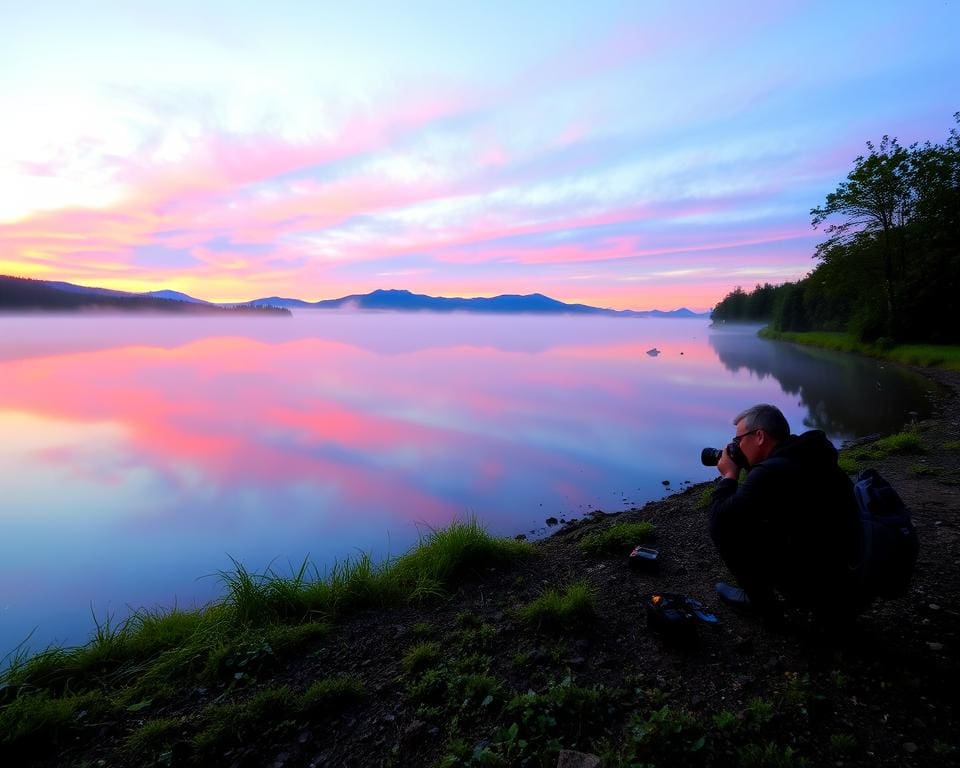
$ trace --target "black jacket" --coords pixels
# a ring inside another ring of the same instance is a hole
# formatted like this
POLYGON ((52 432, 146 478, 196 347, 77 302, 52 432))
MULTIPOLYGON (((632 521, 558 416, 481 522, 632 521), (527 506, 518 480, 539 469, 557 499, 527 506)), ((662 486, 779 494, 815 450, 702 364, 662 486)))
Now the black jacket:
POLYGON ((758 571, 765 574, 771 585, 802 602, 808 602, 823 590, 840 589, 849 577, 849 566, 856 561, 859 538, 859 518, 850 479, 837 465, 837 451, 820 429, 786 439, 769 457, 750 469, 744 482, 723 478, 714 490, 710 511, 710 532, 721 553, 735 551, 737 557, 753 558, 758 571))

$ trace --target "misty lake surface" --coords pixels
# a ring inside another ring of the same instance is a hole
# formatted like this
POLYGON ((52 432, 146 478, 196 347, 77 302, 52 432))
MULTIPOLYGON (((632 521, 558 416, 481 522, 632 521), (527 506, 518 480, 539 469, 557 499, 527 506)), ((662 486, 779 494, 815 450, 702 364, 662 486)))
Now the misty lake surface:
POLYGON ((758 339, 755 326, 715 329, 702 319, 672 319, 311 312, 281 318, 59 317, 0 317, 0 481, 3 491, 0 549, 0 657, 30 636, 27 648, 86 643, 96 620, 121 620, 132 608, 204 605, 222 592, 215 572, 232 568, 231 556, 252 570, 287 573, 307 556, 320 570, 364 550, 378 559, 404 553, 427 527, 475 514, 495 535, 544 534, 546 517, 573 519, 595 509, 620 511, 717 476, 698 462, 702 446, 723 446, 733 434, 732 415, 758 401, 781 406, 795 432, 822 427, 837 445, 850 438, 901 427, 911 413, 926 414, 931 387, 922 379, 875 362, 758 339))

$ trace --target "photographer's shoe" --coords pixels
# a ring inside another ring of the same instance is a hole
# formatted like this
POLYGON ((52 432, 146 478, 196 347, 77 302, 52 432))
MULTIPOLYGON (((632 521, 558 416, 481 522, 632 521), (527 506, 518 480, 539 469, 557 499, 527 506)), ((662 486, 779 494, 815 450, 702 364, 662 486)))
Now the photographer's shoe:
POLYGON ((753 608, 753 604, 743 589, 724 582, 719 582, 714 586, 720 601, 732 607, 736 608, 749 610, 753 608))

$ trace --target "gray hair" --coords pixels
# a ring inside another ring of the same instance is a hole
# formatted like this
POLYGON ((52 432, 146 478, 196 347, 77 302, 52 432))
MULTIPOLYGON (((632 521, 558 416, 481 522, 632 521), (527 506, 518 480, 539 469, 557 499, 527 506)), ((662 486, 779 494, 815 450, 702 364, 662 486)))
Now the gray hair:
POLYGON ((757 429, 762 429, 776 441, 786 439, 790 434, 789 424, 781 411, 775 406, 767 404, 757 404, 743 411, 732 420, 735 427, 741 420, 745 420, 746 431, 757 429))

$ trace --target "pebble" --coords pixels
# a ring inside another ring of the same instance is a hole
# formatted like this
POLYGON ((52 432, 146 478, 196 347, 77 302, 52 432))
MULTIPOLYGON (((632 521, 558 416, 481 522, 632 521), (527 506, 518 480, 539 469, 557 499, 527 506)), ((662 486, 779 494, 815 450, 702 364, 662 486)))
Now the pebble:
POLYGON ((912 742, 907 742, 903 744, 903 748, 907 753, 911 754, 915 753, 918 749, 917 745, 912 742))
POLYGON ((942 643, 938 642, 928 642, 927 644, 931 651, 939 652, 943 650, 944 647, 942 643))
POLYGON ((939 605, 935 603, 930 603, 928 606, 930 610, 935 611, 941 610, 940 609, 940 605, 939 605))

